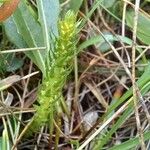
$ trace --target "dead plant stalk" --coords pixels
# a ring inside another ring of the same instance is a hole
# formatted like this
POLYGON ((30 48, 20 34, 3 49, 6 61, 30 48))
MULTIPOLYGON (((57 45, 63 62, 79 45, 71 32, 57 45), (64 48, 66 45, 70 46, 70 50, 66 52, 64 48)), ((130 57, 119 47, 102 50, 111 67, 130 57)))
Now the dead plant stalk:
POLYGON ((141 148, 142 150, 146 150, 145 144, 144 141, 143 132, 141 126, 139 115, 138 108, 138 101, 137 103, 138 99, 137 94, 138 88, 136 84, 135 68, 136 60, 136 38, 137 32, 138 18, 138 14, 140 2, 140 0, 136 0, 135 2, 135 6, 134 11, 135 9, 134 22, 133 31, 133 35, 132 40, 133 38, 132 51, 132 77, 133 93, 133 97, 134 105, 135 113, 137 128, 139 135, 140 138, 139 139, 141 144, 141 148))

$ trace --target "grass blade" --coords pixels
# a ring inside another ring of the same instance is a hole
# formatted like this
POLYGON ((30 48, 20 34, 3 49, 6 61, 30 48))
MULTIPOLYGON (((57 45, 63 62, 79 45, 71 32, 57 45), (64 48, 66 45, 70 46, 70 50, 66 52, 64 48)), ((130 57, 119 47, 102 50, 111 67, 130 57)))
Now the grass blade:
MULTIPOLYGON (((130 150, 130 149, 135 147, 139 145, 140 144, 139 141, 139 137, 136 137, 123 143, 119 145, 117 145, 109 149, 110 150, 130 150)), ((145 133, 144 134, 144 140, 147 141, 145 140, 150 140, 150 131, 149 131, 145 133)))

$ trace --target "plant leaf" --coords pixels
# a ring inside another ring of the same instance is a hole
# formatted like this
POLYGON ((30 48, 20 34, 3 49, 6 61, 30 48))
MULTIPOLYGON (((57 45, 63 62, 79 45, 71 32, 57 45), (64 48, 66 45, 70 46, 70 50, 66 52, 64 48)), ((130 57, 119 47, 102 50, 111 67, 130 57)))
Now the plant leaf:
POLYGON ((59 0, 39 0, 37 1, 39 14, 41 24, 42 23, 44 23, 49 33, 50 36, 50 33, 55 34, 53 35, 58 36, 58 30, 57 25, 59 13, 60 8, 59 5, 59 0))
POLYGON ((70 3, 70 9, 74 11, 76 14, 78 12, 80 8, 83 1, 84 0, 71 0, 70 3))
MULTIPOLYGON (((37 47, 37 50, 39 46, 43 46, 44 44, 42 33, 42 29, 39 23, 35 19, 30 11, 31 8, 28 8, 28 7, 25 1, 21 1, 18 8, 15 12, 12 17, 13 18, 11 23, 13 24, 14 30, 15 30, 22 36, 17 37, 17 39, 14 41, 16 45, 22 46, 24 45, 20 45, 18 41, 16 40, 19 39, 19 40, 23 39, 21 43, 26 43, 27 46, 30 47, 37 47), (24 42, 23 41, 24 39, 24 42)), ((44 51, 36 50, 38 51, 33 51, 31 54, 31 58, 32 57, 34 62, 39 68, 43 73, 44 75, 45 73, 45 51, 44 51)), ((15 35, 18 36, 18 34, 15 35)), ((8 26, 10 26, 9 24, 8 26)), ((12 36, 11 38, 13 38, 12 36)), ((29 52, 27 53, 29 54, 29 52)))
POLYGON ((0 56, 0 73, 7 72, 5 71, 10 72, 11 72, 16 70, 22 67, 23 63, 23 60, 19 58, 18 58, 13 54, 4 54, 0 56))
MULTIPOLYGON (((139 137, 136 137, 134 138, 122 143, 123 144, 117 145, 109 149, 110 150, 130 150, 130 149, 135 147, 136 146, 140 144, 139 141, 139 137)), ((147 141, 145 140, 150 140, 150 131, 146 132, 144 134, 144 140, 147 141)))
POLYGON ((109 0, 104 0, 103 3, 103 5, 107 8, 109 8, 113 6, 116 1, 117 0, 111 0, 107 1, 109 0))
MULTIPOLYGON (((100 46, 100 47, 105 43, 106 43, 104 38, 102 36, 98 35, 99 36, 92 37, 84 42, 79 46, 80 51, 81 50, 91 45, 95 44, 99 44, 100 46)), ((132 40, 126 37, 125 37, 118 35, 117 34, 118 38, 114 36, 111 34, 105 34, 104 36, 107 40, 111 42, 120 41, 121 39, 122 42, 127 44, 130 45, 132 44, 132 40)), ((105 51, 106 50, 102 51, 101 49, 102 52, 106 52, 108 49, 105 51)))
POLYGON ((14 56, 10 55, 9 55, 7 59, 9 60, 7 61, 9 63, 6 63, 6 70, 7 72, 11 72, 16 70, 22 67, 23 65, 23 60, 14 56), (9 59, 9 58, 10 58, 11 59, 9 59))
MULTIPOLYGON (((18 48, 24 48, 28 47, 28 46, 24 40, 22 36, 18 31, 17 27, 14 20, 12 16, 10 18, 9 16, 9 20, 8 18, 3 24, 4 24, 5 31, 7 36, 11 42, 15 44, 18 48)), ((36 60, 34 56, 32 51, 28 52, 25 52, 25 53, 37 66, 36 61, 36 60)))
MULTIPOLYGON (((58 31, 57 24, 59 12, 59 2, 56 0, 40 0, 38 1, 37 2, 38 12, 39 16, 39 20, 41 24, 43 32, 44 41, 45 47, 46 45, 47 54, 51 53, 50 54, 52 57, 53 53, 52 48, 50 51, 50 47, 54 47, 54 45, 53 45, 55 37, 58 36, 58 31), (51 14, 50 12, 49 14, 49 10, 52 10, 51 14), (54 39, 53 37, 52 35, 54 35, 54 39), (52 6, 53 8, 53 9, 51 8, 52 6)), ((47 60, 48 58, 47 62, 49 63, 50 62, 49 57, 48 55, 47 60)))
MULTIPOLYGON (((150 45, 150 39, 149 41, 150 37, 150 28, 149 30, 150 24, 150 18, 141 12, 139 12, 138 24, 137 29, 137 36, 140 40, 141 41, 146 44, 149 45, 150 45)), ((126 18, 127 25, 132 28, 133 28, 134 22, 133 24, 134 18, 133 20, 134 15, 134 11, 127 11, 126 18)))

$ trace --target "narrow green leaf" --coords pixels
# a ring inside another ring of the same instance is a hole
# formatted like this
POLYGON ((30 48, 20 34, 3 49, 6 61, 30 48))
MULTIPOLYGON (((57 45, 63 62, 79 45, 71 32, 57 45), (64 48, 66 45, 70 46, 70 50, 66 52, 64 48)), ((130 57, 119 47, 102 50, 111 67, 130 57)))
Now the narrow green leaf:
POLYGON ((116 0, 111 0, 107 1, 109 0, 104 0, 103 3, 103 4, 106 8, 110 8, 111 7, 115 4, 116 0))
MULTIPOLYGON (((107 112, 103 117, 105 118, 107 116, 115 109, 126 100, 130 97, 131 97, 133 93, 132 90, 132 86, 122 97, 113 104, 112 103, 112 107, 111 105, 107 112)), ((138 79, 137 84, 140 90, 144 90, 146 89, 143 89, 145 85, 149 82, 150 82, 150 75, 149 77, 150 71, 150 65, 149 63, 147 67, 146 67, 144 72, 142 76, 138 79)), ((150 88, 146 87, 144 88, 148 89, 150 88)), ((148 91, 144 91, 146 92, 148 91)))
MULTIPOLYGON (((140 40, 141 41, 146 44, 149 45, 150 45, 150 39, 149 41, 150 37, 150 28, 149 30, 150 24, 150 18, 141 12, 139 12, 138 24, 137 29, 137 36, 140 40)), ((127 11, 126 18, 127 25, 132 28, 133 28, 134 22, 133 24, 134 18, 133 20, 134 15, 134 11, 127 11)))
MULTIPOLYGON (((103 46, 104 42, 105 43, 107 44, 105 40, 106 39, 111 42, 115 42, 116 41, 120 42, 121 41, 123 43, 130 45, 132 45, 132 40, 127 37, 122 36, 120 35, 116 35, 116 38, 114 35, 110 34, 106 34, 105 33, 104 38, 100 35, 93 37, 92 37, 84 42, 79 46, 79 49, 82 50, 85 48, 86 48, 91 45, 97 44, 101 45, 99 47, 103 46)), ((137 48, 138 52, 140 53, 143 51, 139 48, 137 48)), ((101 48, 101 52, 105 52, 109 49, 104 50, 106 49, 102 50, 101 48)))
MULTIPOLYGON (((134 138, 129 140, 119 145, 117 145, 111 148, 108 149, 110 150, 130 150, 130 149, 135 147, 139 145, 140 145, 139 138, 140 137, 136 137, 134 138)), ((147 141, 145 140, 150 140, 150 131, 148 131, 144 133, 144 140, 147 141)))
MULTIPOLYGON (((105 44, 105 40, 102 36, 98 35, 99 36, 92 37, 84 42, 79 46, 80 51, 81 50, 91 45, 95 44, 99 44, 101 46, 104 42, 105 44)), ((125 37, 118 35, 116 36, 118 37, 116 37, 111 34, 106 34, 105 37, 108 41, 112 42, 119 41, 121 40, 122 42, 127 44, 130 45, 132 44, 132 40, 126 37, 125 37)))
POLYGON ((4 124, 4 129, 2 133, 2 150, 10 150, 10 145, 11 147, 10 143, 8 133, 7 127, 5 122, 3 122, 4 124))
POLYGON ((83 0, 71 0, 70 3, 70 9, 74 11, 76 14, 78 12, 82 4, 83 0))
POLYGON ((2 149, 4 150, 8 150, 7 145, 8 137, 6 129, 4 129, 2 135, 2 149))
POLYGON ((106 135, 103 135, 99 137, 98 136, 99 140, 98 139, 97 143, 94 148, 94 150, 98 150, 103 148, 102 147, 112 138, 112 136, 116 131, 119 127, 121 127, 122 124, 132 115, 133 109, 132 110, 133 106, 131 104, 130 105, 125 111, 119 118, 116 122, 107 133, 104 134, 106 135))
POLYGON ((95 1, 92 7, 91 8, 91 9, 85 17, 84 20, 82 20, 80 27, 80 31, 82 28, 88 20, 90 18, 94 12, 100 5, 103 1, 104 0, 97 0, 99 1, 95 1))

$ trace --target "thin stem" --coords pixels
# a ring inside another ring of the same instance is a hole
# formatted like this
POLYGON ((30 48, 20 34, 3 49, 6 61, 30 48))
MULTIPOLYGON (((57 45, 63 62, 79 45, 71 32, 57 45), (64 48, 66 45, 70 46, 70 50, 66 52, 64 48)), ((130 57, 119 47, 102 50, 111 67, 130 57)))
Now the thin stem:
POLYGON ((143 132, 141 126, 139 115, 138 109, 138 105, 137 100, 138 102, 137 94, 137 90, 138 88, 136 82, 135 68, 136 60, 136 36, 137 32, 138 18, 138 14, 140 2, 140 0, 136 0, 135 3, 135 7, 134 11, 135 9, 134 22, 133 31, 133 35, 132 40, 133 38, 132 51, 132 78, 133 92, 133 96, 134 106, 136 119, 137 129, 139 133, 139 138, 140 136, 139 140, 141 144, 141 148, 142 150, 146 150, 145 144, 144 141, 143 132))

